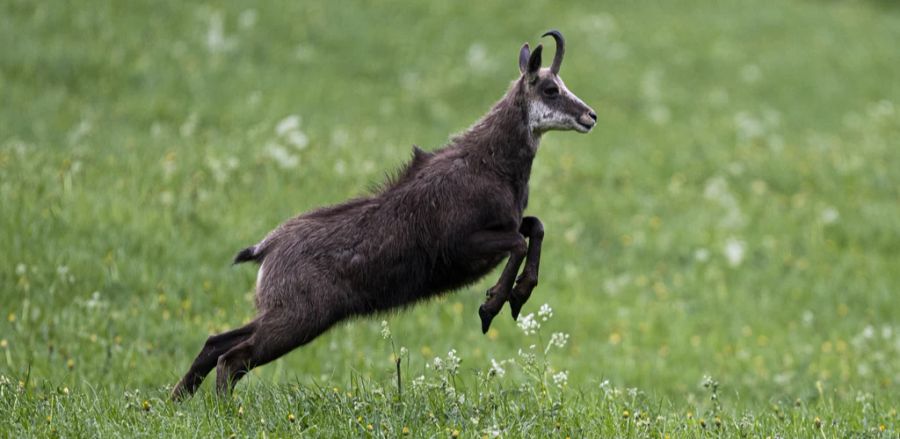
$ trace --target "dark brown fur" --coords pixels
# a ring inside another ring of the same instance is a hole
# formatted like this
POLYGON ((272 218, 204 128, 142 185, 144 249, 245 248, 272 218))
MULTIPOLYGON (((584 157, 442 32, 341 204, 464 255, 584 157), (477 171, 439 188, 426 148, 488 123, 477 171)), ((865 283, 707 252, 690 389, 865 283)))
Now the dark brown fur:
MULTIPOLYGON (((175 399, 192 394, 213 367, 217 367, 217 388, 227 392, 249 369, 271 361, 308 342, 341 320, 404 306, 466 286, 485 276, 509 255, 508 265, 480 311, 484 332, 505 301, 511 302, 514 319, 536 284, 543 227, 537 217, 522 218, 528 199, 528 181, 541 133, 530 122, 528 100, 541 99, 535 84, 550 76, 546 69, 540 72, 540 47, 532 54, 524 46, 522 52, 530 62, 505 95, 484 118, 442 148, 428 154, 415 146, 410 162, 374 194, 305 213, 282 224, 258 244, 243 250, 235 258, 235 263, 254 260, 260 264, 261 273, 257 287, 257 317, 245 327, 210 337, 192 367, 172 392, 175 399), (526 267, 517 284, 513 285, 519 266, 527 258, 526 267)), ((577 111, 590 111, 582 102, 577 111)))

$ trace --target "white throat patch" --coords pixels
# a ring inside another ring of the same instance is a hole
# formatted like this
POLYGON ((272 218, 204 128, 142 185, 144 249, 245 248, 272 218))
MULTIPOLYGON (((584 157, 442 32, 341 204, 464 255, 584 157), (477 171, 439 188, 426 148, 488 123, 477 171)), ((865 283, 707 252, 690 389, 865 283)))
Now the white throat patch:
POLYGON ((552 109, 543 102, 539 100, 534 100, 529 103, 529 116, 528 125, 532 132, 542 133, 551 130, 562 130, 571 128, 571 117, 561 112, 552 109))

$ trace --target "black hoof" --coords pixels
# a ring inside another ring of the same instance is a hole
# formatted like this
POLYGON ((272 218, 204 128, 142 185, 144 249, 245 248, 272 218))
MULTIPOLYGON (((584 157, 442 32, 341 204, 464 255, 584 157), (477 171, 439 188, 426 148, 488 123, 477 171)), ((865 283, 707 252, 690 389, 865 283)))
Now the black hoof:
POLYGON ((520 313, 522 307, 524 303, 519 302, 512 300, 511 299, 509 303, 510 305, 511 313, 513 320, 517 320, 518 317, 520 313))
POLYGON ((478 313, 481 319, 482 325, 482 330, 483 334, 487 333, 490 327, 492 321, 495 315, 487 310, 485 309, 484 305, 479 307, 478 313))

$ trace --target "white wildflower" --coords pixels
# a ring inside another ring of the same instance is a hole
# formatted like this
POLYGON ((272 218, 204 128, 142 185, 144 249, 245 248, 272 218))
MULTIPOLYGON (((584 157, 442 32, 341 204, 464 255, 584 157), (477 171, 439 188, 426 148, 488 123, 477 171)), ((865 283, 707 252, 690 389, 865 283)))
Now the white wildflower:
POLYGON ((448 372, 452 374, 456 374, 458 370, 461 361, 459 357, 457 357, 455 348, 448 352, 446 361, 447 363, 447 368, 448 372))
POLYGON ((567 384, 568 376, 568 371, 560 371, 552 376, 554 384, 561 388, 567 384))
POLYGON ((345 162, 342 160, 338 160, 335 162, 334 169, 335 173, 339 175, 344 175, 346 172, 347 167, 345 162))
POLYGON ((220 12, 217 11, 210 14, 209 21, 209 27, 206 36, 206 42, 208 50, 213 53, 229 51, 235 47, 236 43, 235 39, 232 37, 226 37, 224 29, 224 15, 220 12))
POLYGON ((517 324, 521 330, 522 329, 525 335, 531 335, 535 334, 540 327, 540 323, 535 319, 533 313, 529 313, 518 320, 517 324))
POLYGON ((84 302, 84 306, 89 309, 104 308, 107 306, 107 303, 103 300, 99 291, 94 291, 91 296, 88 300, 84 302))
POLYGON ((443 370, 443 360, 439 357, 434 357, 434 358, 431 365, 432 367, 435 371, 439 371, 443 370))
POLYGON ((551 334, 550 345, 554 346, 558 348, 563 348, 566 344, 569 338, 569 334, 558 332, 551 334))
POLYGON ((694 256, 695 260, 699 262, 706 262, 709 258, 710 253, 708 249, 704 248, 700 248, 696 250, 695 249, 694 256))
POLYGON ((448 401, 451 400, 456 400, 457 398, 457 393, 455 387, 449 385, 443 388, 448 401))
POLYGON ((488 371, 488 375, 491 376, 503 377, 506 372, 502 365, 502 362, 498 362, 494 359, 491 359, 491 366, 488 371))
POLYGON ((551 307, 546 303, 544 303, 540 308, 538 312, 538 316, 542 319, 541 320, 546 322, 548 320, 553 316, 553 311, 551 307))
POLYGON ((296 168, 299 164, 299 157, 293 154, 288 150, 279 144, 272 142, 267 145, 266 150, 267 154, 277 162, 284 169, 296 168))
POLYGON ((867 325, 863 330, 862 335, 862 337, 866 339, 870 339, 874 337, 875 333, 875 329, 871 325, 867 325))
POLYGON ((493 438, 499 437, 501 435, 502 431, 495 423, 493 426, 484 430, 483 431, 484 435, 493 438))
POLYGON ((277 136, 282 136, 286 135, 291 132, 298 130, 301 122, 301 119, 299 115, 290 115, 279 121, 275 129, 277 136))
POLYGON ((599 387, 604 393, 608 393, 611 387, 610 381, 608 379, 604 379, 599 385, 599 387))
POLYGON ((810 310, 805 310, 802 315, 802 320, 804 324, 808 326, 812 324, 814 321, 814 313, 810 310))
POLYGON ((766 128, 763 121, 746 112, 739 112, 734 117, 734 121, 739 141, 744 142, 763 137, 766 132, 766 128))
POLYGON ((382 320, 381 325, 381 335, 383 339, 390 339, 391 337, 391 332, 389 328, 388 323, 386 320, 382 320))
POLYGON ((22 276, 26 274, 27 270, 27 266, 24 263, 20 263, 16 265, 15 271, 17 275, 22 276))
POLYGON ((742 262, 744 258, 745 248, 745 243, 742 241, 735 238, 730 238, 726 241, 723 252, 730 266, 735 267, 739 266, 742 262))
POLYGON ((487 49, 482 43, 476 42, 469 47, 466 57, 469 67, 474 70, 480 72, 484 72, 489 70, 494 67, 495 62, 490 57, 487 49))
POLYGON ((525 351, 520 348, 518 351, 519 356, 525 364, 532 364, 534 363, 536 358, 534 353, 529 352, 525 351))
POLYGON ((299 150, 305 149, 309 145, 309 140, 307 136, 304 132, 297 130, 289 132, 285 140, 299 150))
POLYGON ((831 224, 837 222, 840 216, 838 210, 832 207, 827 207, 821 212, 820 217, 822 223, 827 224, 831 224))

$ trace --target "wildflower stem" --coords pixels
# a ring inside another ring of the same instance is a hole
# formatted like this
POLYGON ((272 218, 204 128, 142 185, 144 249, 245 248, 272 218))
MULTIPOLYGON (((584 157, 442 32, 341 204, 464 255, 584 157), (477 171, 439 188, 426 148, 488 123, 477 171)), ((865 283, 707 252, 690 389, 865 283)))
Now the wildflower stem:
POLYGON ((401 357, 397 356, 395 362, 396 366, 397 378, 398 400, 402 401, 402 393, 401 370, 401 357))

